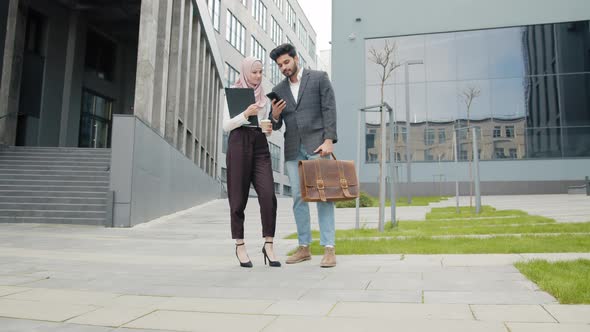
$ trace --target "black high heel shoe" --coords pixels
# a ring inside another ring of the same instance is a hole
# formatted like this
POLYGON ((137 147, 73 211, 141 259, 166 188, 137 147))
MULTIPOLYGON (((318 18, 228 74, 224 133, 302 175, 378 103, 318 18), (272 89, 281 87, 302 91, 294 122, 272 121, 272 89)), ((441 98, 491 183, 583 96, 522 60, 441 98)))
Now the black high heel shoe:
POLYGON ((272 242, 265 242, 264 246, 263 244, 262 252, 264 256, 264 261, 266 266, 267 262, 268 259, 268 265, 272 267, 280 267, 281 265, 282 264, 278 261, 273 261, 269 258, 265 248, 265 244, 271 244, 274 242, 270 241, 272 242))
POLYGON ((236 244, 236 255, 237 258, 241 267, 243 267, 250 268, 254 266, 250 260, 247 262, 242 262, 239 258, 237 251, 238 249, 237 247, 240 246, 244 245, 246 243, 242 243, 240 244, 236 244))

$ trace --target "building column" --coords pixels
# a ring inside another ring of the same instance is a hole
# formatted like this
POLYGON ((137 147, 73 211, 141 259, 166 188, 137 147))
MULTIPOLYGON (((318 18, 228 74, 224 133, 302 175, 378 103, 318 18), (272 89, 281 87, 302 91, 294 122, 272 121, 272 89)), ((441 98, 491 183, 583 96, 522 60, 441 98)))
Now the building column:
POLYGON ((62 97, 62 106, 59 133, 59 146, 67 146, 68 123, 71 106, 72 83, 74 80, 74 73, 75 59, 79 29, 78 30, 79 11, 70 11, 68 31, 65 67, 63 92, 62 97))
POLYGON ((172 16, 172 1, 160 1, 159 6, 157 28, 156 60, 155 69, 155 75, 152 114, 152 127, 159 132, 161 136, 165 136, 166 106, 169 63, 171 28, 172 16))
POLYGON ((17 115, 14 113, 18 111, 21 78, 25 35, 26 25, 26 13, 19 10, 19 0, 9 0, 6 24, 6 31, 4 47, 4 52, 0 86, 3 88, 0 91, 0 144, 14 145, 16 140, 17 120, 17 115))
POLYGON ((137 60, 136 83, 134 110, 134 114, 143 121, 151 126, 155 78, 157 40, 158 32, 158 23, 159 1, 155 0, 142 0, 141 7, 137 60))
POLYGON ((178 118, 180 98, 180 83, 181 75, 180 70, 182 50, 183 47, 182 42, 184 23, 185 0, 173 0, 172 23, 170 41, 168 77, 166 113, 165 120, 165 138, 175 146, 177 145, 178 118))

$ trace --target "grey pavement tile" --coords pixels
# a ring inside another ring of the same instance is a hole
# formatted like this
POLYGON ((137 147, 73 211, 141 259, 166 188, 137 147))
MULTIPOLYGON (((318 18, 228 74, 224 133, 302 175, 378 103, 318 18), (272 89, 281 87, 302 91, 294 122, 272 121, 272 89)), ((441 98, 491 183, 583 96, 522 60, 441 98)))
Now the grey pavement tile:
POLYGON ((435 319, 442 320, 473 320, 473 316, 468 305, 460 304, 426 304, 404 303, 374 303, 352 302, 339 302, 330 313, 330 317, 338 317, 377 318, 397 320, 430 320, 435 319))
POLYGON ((114 329, 107 327, 90 326, 70 324, 46 322, 30 320, 12 319, 0 318, 0 327, 2 332, 29 332, 33 331, 38 332, 110 332, 114 329))
POLYGON ((455 280, 459 279, 464 280, 493 281, 519 281, 528 280, 525 276, 518 272, 504 272, 482 271, 474 271, 470 268, 462 271, 449 271, 445 270, 434 272, 425 272, 422 274, 424 281, 439 280, 455 280))
POLYGON ((371 280, 371 281, 367 288, 369 290, 396 290, 400 291, 413 290, 422 290, 424 287, 424 281, 419 278, 403 278, 405 277, 388 278, 386 274, 381 277, 371 280))
POLYGON ((302 300, 300 301, 278 301, 274 303, 264 311, 264 314, 271 315, 291 315, 314 316, 326 316, 335 306, 336 302, 320 301, 310 301, 302 300))
POLYGON ((21 287, 7 286, 0 286, 0 297, 6 296, 18 293, 23 292, 30 290, 30 288, 21 287))
POLYGON ((299 299, 303 300, 336 301, 379 302, 412 303, 422 303, 422 290, 403 290, 399 291, 383 290, 341 290, 319 289, 312 289, 299 299))
POLYGON ((546 311, 539 305, 470 305, 476 319, 483 321, 512 322, 529 322, 552 323, 556 323, 556 320, 546 311))
POLYGON ((3 297, 5 299, 19 300, 34 301, 60 303, 93 305, 101 305, 120 296, 120 294, 107 293, 103 292, 96 292, 72 290, 56 289, 42 289, 31 289, 27 291, 14 294, 3 297))
POLYGON ((9 286, 14 286, 21 285, 32 282, 40 280, 43 280, 47 277, 33 277, 25 275, 0 275, 0 285, 9 286))
POLYGON ((350 332, 366 331, 377 332, 389 332, 393 331, 400 332, 470 332, 474 331, 483 332, 506 332, 506 328, 500 323, 457 320, 436 320, 398 321, 376 318, 363 318, 325 317, 296 317, 280 316, 267 327, 263 330, 266 332, 298 332, 302 331, 311 332, 323 332, 327 331, 350 332))
POLYGON ((504 291, 491 291, 487 292, 477 291, 424 291, 424 303, 446 303, 451 304, 455 303, 474 304, 552 304, 557 302, 557 300, 547 293, 535 291, 512 291, 508 292, 504 291))
POLYGON ((113 327, 117 327, 146 315, 154 311, 154 309, 144 308, 114 307, 110 307, 108 308, 103 308, 80 315, 67 321, 67 323, 90 325, 113 327))
POLYGON ((85 305, 61 304, 57 304, 53 302, 43 302, 25 301, 4 299, 0 299, 0 316, 4 317, 28 319, 43 320, 47 321, 60 322, 97 309, 97 307, 85 305))
POLYGON ((221 331, 239 331, 244 332, 255 331, 257 332, 261 330, 276 318, 275 316, 226 314, 216 313, 186 312, 176 311, 157 311, 127 324, 123 327, 131 328, 158 329, 181 331, 204 331, 208 332, 221 331))
POLYGON ((447 278, 443 277, 439 280, 430 279, 423 282, 423 289, 426 291, 478 291, 482 292, 501 291, 520 291, 533 290, 535 289, 535 285, 529 281, 511 281, 489 280, 479 280, 475 278, 471 279, 468 274, 464 278, 447 278))
POLYGON ((509 328, 510 332, 586 332, 590 331, 590 325, 584 324, 568 324, 546 323, 514 323, 510 322, 505 324, 509 328))
POLYGON ((556 318, 558 322, 563 323, 575 323, 590 324, 590 305, 570 305, 554 304, 552 305, 544 305, 545 309, 552 315, 556 318))
POLYGON ((207 312, 216 313, 252 314, 262 314, 274 301, 267 300, 251 299, 221 298, 193 298, 173 297, 175 298, 170 298, 166 301, 156 304, 155 307, 160 310, 183 311, 207 312))
POLYGON ((473 254, 469 255, 465 254, 458 255, 445 255, 443 260, 443 264, 445 267, 456 266, 482 266, 505 265, 511 265, 514 263, 522 260, 521 256, 517 254, 473 254))

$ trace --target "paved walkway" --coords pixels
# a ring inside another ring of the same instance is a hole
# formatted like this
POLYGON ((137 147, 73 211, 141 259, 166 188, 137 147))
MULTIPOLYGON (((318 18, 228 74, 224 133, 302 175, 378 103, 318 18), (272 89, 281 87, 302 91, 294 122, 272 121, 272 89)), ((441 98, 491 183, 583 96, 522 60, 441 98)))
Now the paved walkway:
MULTIPOLYGON (((514 262, 540 257, 558 260, 581 257, 590 258, 590 254, 459 255, 406 255, 338 256, 338 266, 332 269, 319 269, 319 256, 301 264, 272 268, 264 266, 260 248, 262 244, 256 201, 251 199, 247 212, 246 239, 250 255, 255 265, 252 269, 239 268, 235 257, 227 219, 229 213, 226 201, 217 201, 131 229, 115 229, 61 225, 0 224, 0 331, 75 331, 90 332, 121 331, 390 331, 590 331, 590 306, 560 306, 553 297, 539 289, 512 266, 514 262)), ((280 239, 294 230, 289 199, 280 199, 276 248, 281 257, 296 245, 296 241, 280 239)), ((338 228, 348 228, 354 225, 354 211, 338 209, 338 228)), ((427 208, 399 208, 399 215, 413 216, 427 212, 427 208)), ((375 210, 367 209, 363 215, 375 214, 375 210)))

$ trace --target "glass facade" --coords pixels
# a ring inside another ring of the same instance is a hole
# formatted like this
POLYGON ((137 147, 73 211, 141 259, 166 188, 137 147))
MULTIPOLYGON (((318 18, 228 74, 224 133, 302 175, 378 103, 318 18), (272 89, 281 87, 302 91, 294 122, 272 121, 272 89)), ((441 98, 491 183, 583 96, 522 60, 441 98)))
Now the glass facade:
MULTIPOLYGON (((472 128, 478 128, 478 148, 482 160, 505 159, 590 157, 590 25, 588 21, 434 34, 374 39, 366 40, 366 106, 380 103, 381 79, 379 75, 380 67, 370 60, 370 50, 382 51, 386 43, 395 46, 393 61, 399 65, 384 84, 384 100, 394 108, 393 128, 388 124, 387 139, 390 143, 393 131, 395 153, 405 159, 406 143, 397 133, 401 131, 405 136, 406 121, 410 122, 409 140, 412 159, 416 161, 454 160, 453 137, 457 136, 456 153, 460 159, 472 159, 472 128), (405 116, 408 105, 409 117, 405 116)), ((367 113, 365 161, 377 163, 380 144, 379 113, 367 113)))

